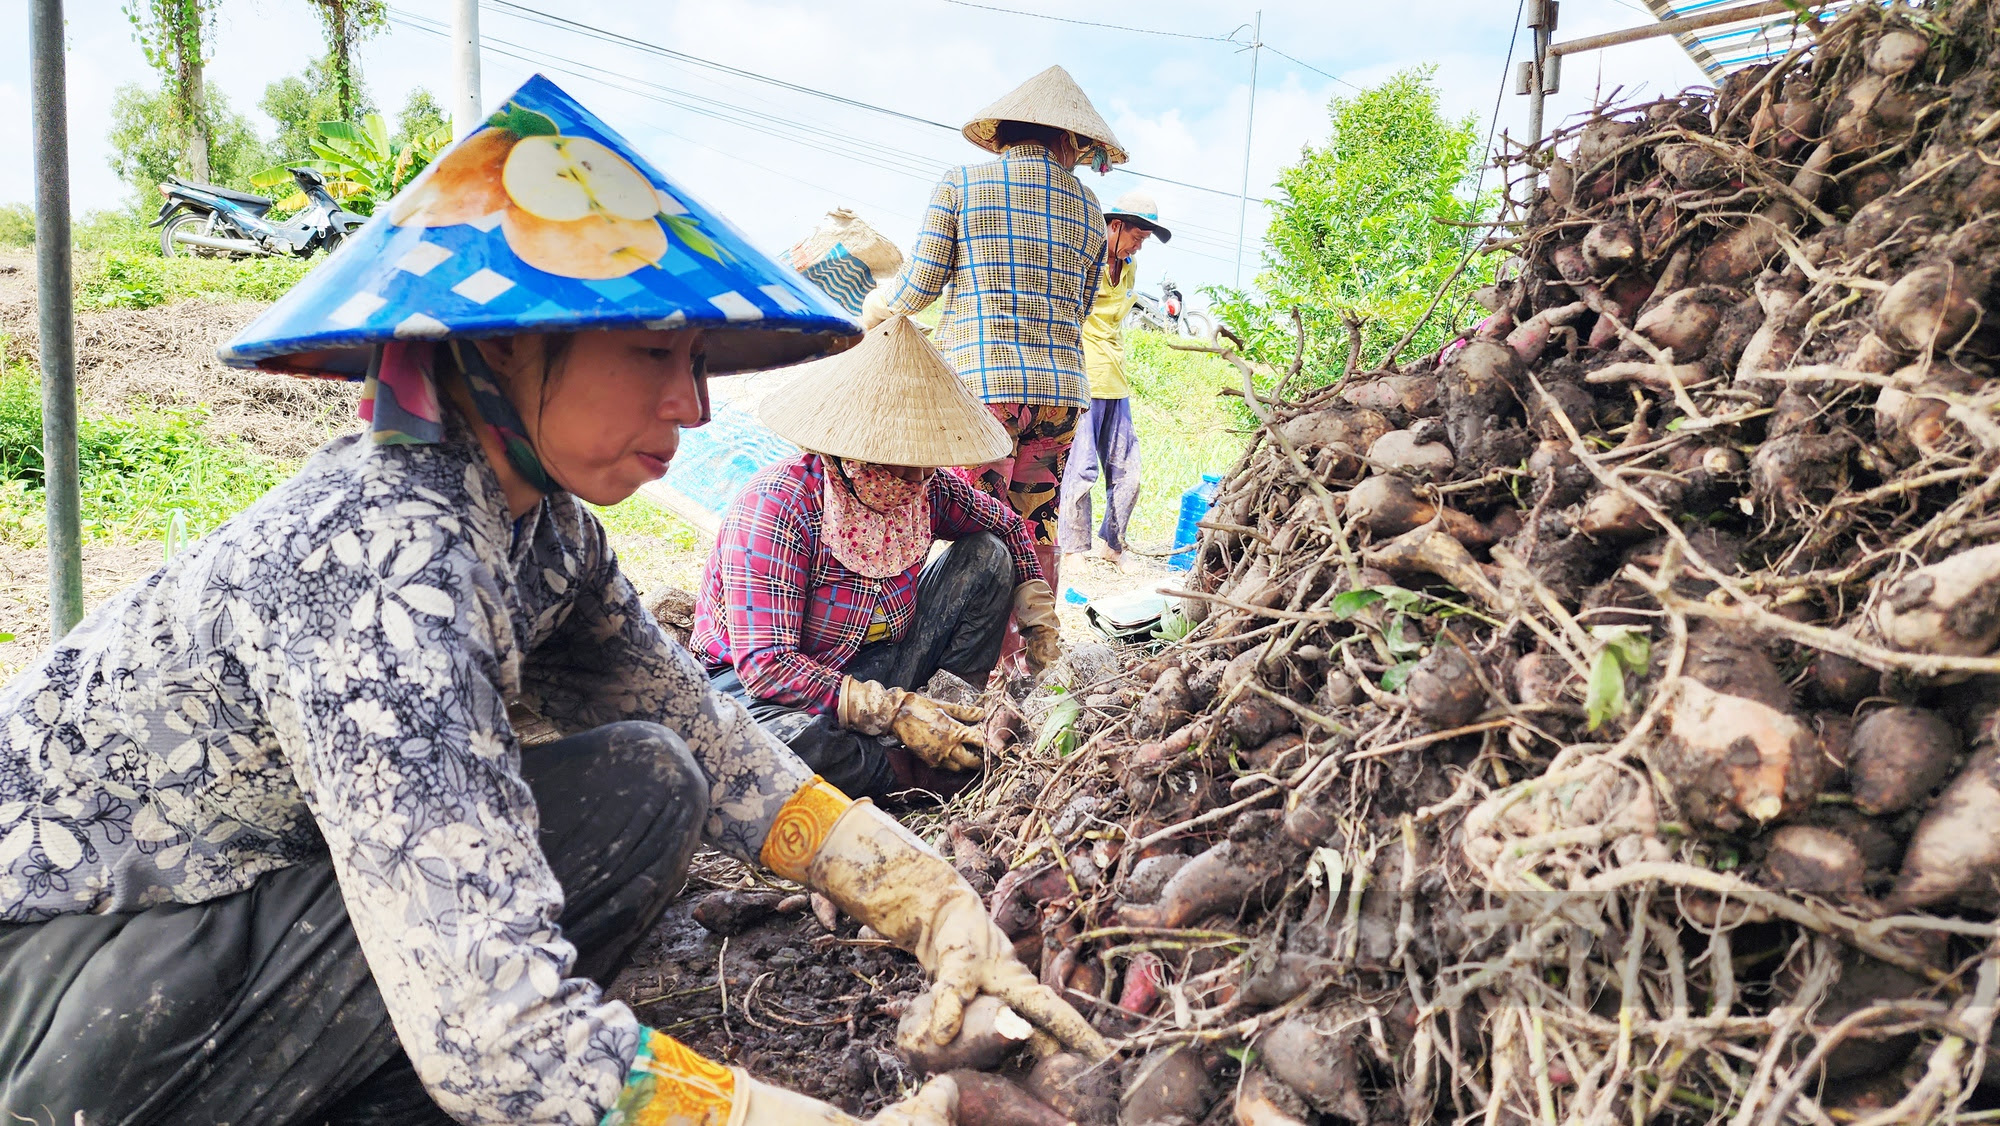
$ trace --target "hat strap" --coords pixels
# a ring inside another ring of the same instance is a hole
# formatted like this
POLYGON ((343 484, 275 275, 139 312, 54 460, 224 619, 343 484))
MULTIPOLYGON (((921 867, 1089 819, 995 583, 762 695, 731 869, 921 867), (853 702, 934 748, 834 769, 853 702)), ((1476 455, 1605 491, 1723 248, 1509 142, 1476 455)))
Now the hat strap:
POLYGON ((511 402, 500 388, 496 376, 477 347, 453 339, 449 344, 463 374, 479 421, 501 444, 511 465, 531 485, 545 494, 558 490, 525 432, 525 425, 511 402))
MULTIPOLYGON (((370 424, 370 439, 376 444, 438 444, 444 440, 445 432, 436 375, 438 347, 431 341, 391 341, 375 347, 356 413, 370 424)), ((466 381, 477 418, 473 420, 498 439, 514 469, 536 489, 548 494, 556 489, 525 433, 525 426, 476 347, 461 347, 458 340, 448 341, 450 353, 466 381)))

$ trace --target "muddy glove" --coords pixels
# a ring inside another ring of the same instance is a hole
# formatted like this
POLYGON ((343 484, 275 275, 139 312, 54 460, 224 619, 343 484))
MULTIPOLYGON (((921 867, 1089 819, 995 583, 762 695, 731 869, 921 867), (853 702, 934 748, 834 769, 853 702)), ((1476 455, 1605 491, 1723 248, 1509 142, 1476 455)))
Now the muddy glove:
POLYGON ((971 725, 984 721, 983 709, 943 703, 905 689, 888 688, 878 682, 843 677, 835 721, 842 728, 873 735, 892 734, 930 766, 959 770, 973 770, 983 766, 984 737, 971 725))
POLYGON ((1060 1041, 1094 1060, 1109 1056, 1109 1046, 1084 1018, 1015 958, 1010 939, 989 919, 977 894, 950 864, 867 800, 851 801, 817 778, 781 808, 759 854, 768 868, 827 895, 843 910, 916 957, 933 979, 930 1035, 939 1045, 951 1042, 959 1032, 966 1004, 982 994, 992 995, 1060 1041))
POLYGON ((1040 674, 1061 655, 1060 630, 1054 593, 1046 581, 1035 579, 1016 585, 1013 594, 1013 613, 1022 639, 1025 658, 1032 673, 1040 674))
MULTIPOLYGON (((599 1126, 632 1126, 660 1122, 686 1123, 695 1126, 860 1126, 864 1122, 827 1103, 753 1079, 746 1072, 703 1057, 666 1034, 642 1026, 639 1049, 616 1101, 599 1126)), ((958 1088, 948 1076, 939 1076, 926 1083, 916 1094, 881 1111, 866 1122, 880 1126, 952 1126, 957 1114, 958 1088)))

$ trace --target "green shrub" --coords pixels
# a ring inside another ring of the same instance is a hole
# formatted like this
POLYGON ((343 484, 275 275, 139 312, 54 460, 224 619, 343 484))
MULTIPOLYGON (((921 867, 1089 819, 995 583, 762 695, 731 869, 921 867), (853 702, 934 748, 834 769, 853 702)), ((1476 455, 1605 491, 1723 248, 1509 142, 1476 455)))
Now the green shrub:
POLYGON ((28 204, 0 204, 0 248, 23 248, 32 246, 35 240, 34 211, 28 204))
MULTIPOLYGON (((220 443, 200 432, 201 409, 161 409, 139 402, 125 418, 87 416, 79 419, 79 462, 83 527, 87 536, 162 536, 179 510, 191 535, 219 525, 287 476, 288 467, 236 445, 220 443)), ((33 545, 45 538, 45 464, 43 458, 41 388, 23 362, 0 371, 0 538, 33 545)))

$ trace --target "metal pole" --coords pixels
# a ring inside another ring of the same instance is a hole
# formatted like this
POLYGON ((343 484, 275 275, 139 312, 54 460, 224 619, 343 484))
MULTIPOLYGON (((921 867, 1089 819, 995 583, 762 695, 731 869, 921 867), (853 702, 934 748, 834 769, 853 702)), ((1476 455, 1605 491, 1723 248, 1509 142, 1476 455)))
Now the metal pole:
MULTIPOLYGON (((1552 45, 1551 54, 1561 55, 1599 49, 1669 35, 1678 35, 1740 21, 1771 16, 1790 16, 1798 13, 1797 0, 1764 0, 1760 2, 1695 15, 1683 16, 1647 25, 1577 39, 1552 45)), ((1805 0, 1803 7, 1820 9, 1832 0, 1805 0)))
POLYGON ((463 138, 484 122, 480 69, 480 50, 478 0, 455 0, 453 22, 453 57, 455 84, 452 107, 453 139, 463 138))
POLYGON ((1235 265, 1234 288, 1241 290, 1241 271, 1245 240, 1247 213, 1247 192, 1250 179, 1252 134, 1254 126, 1254 113, 1258 76, 1258 65, 1261 48, 1261 9, 1256 14, 1251 47, 1252 69, 1249 92, 1242 184, 1239 200, 1239 226, 1235 265))
POLYGON ((41 381, 43 397, 43 449, 50 572, 51 640, 61 639, 80 619, 83 612, 79 472, 76 410, 63 11, 62 0, 30 0, 29 11, 34 164, 36 184, 36 239, 41 381))
POLYGON ((1544 136, 1544 106, 1548 84, 1545 80, 1548 52, 1552 37, 1555 18, 1555 5, 1544 0, 1530 0, 1538 6, 1537 14, 1531 25, 1533 48, 1533 72, 1531 77, 1529 131, 1533 144, 1544 136))

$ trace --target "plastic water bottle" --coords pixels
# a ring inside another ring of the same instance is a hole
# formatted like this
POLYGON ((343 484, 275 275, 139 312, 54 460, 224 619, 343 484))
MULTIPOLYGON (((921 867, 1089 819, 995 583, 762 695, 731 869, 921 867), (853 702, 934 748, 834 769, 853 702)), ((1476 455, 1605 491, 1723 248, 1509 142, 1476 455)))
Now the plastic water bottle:
POLYGON ((1195 555, 1193 548, 1199 538, 1200 529, 1196 525, 1206 517, 1222 482, 1221 474, 1203 474, 1201 482, 1185 491, 1181 497, 1180 512, 1174 542, 1175 554, 1169 557, 1168 563, 1174 570, 1191 570, 1195 555))

